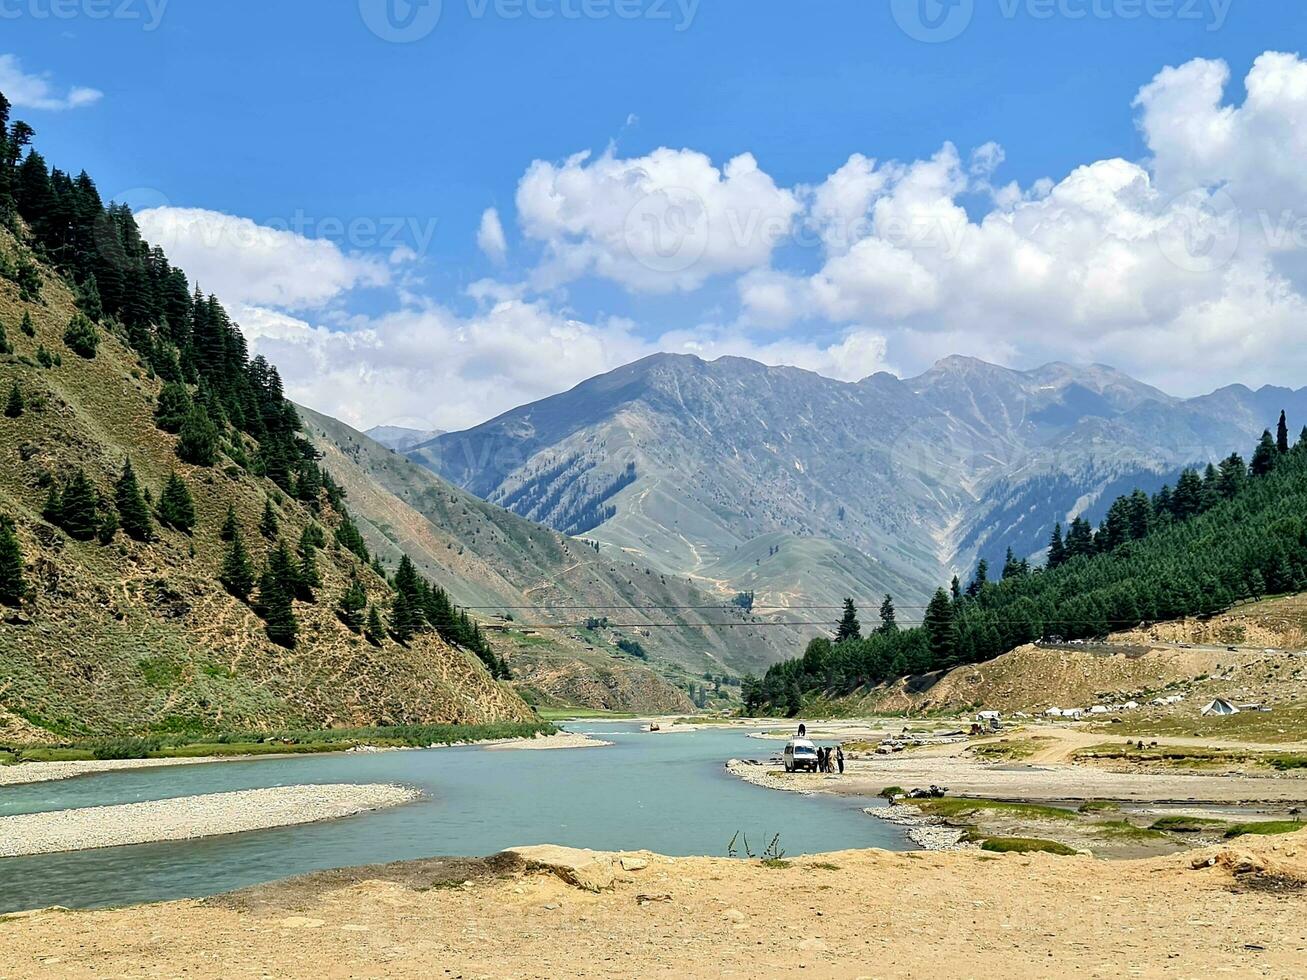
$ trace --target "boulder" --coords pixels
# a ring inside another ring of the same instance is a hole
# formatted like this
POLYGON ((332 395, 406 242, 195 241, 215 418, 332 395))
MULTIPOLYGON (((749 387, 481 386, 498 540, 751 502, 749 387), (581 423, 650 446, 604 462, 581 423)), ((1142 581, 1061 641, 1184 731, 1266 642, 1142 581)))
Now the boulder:
POLYGON ((542 870, 550 872, 569 884, 588 891, 597 892, 612 886, 615 874, 613 856, 606 853, 554 845, 537 845, 512 848, 505 852, 523 860, 527 871, 542 870))

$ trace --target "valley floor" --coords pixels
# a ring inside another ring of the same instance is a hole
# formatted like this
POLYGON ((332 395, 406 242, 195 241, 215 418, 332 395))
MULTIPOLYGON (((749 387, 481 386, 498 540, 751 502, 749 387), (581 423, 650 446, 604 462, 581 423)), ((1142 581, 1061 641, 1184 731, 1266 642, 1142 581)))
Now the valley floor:
POLYGON ((1038 855, 848 851, 773 863, 722 859, 580 854, 596 892, 575 887, 577 861, 529 863, 508 853, 486 861, 441 859, 323 873, 214 899, 91 912, 47 912, 0 921, 0 978, 132 976, 245 977, 717 977, 1084 976, 1300 976, 1307 953, 1307 837, 1306 832, 1177 856, 1119 863, 1038 855))

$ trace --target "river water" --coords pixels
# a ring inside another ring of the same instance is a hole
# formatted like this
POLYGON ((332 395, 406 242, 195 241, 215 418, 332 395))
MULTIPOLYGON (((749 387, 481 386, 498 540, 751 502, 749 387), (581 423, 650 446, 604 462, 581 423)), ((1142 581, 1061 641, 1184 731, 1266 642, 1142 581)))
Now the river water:
POLYGON ((542 751, 491 751, 476 747, 391 752, 313 755, 282 759, 129 770, 61 781, 0 788, 0 816, 302 783, 403 783, 424 791, 422 801, 397 808, 324 823, 183 842, 156 843, 60 854, 0 859, 0 912, 49 906, 92 907, 208 895, 316 870, 440 855, 481 857, 518 844, 554 843, 608 850, 647 849, 670 855, 723 855, 737 829, 758 852, 778 833, 781 847, 791 855, 857 847, 908 849, 902 830, 863 814, 864 801, 776 792, 744 783, 722 770, 727 758, 769 758, 784 743, 751 739, 742 730, 705 729, 687 733, 647 734, 631 724, 577 722, 567 727, 614 741, 613 747, 542 751))

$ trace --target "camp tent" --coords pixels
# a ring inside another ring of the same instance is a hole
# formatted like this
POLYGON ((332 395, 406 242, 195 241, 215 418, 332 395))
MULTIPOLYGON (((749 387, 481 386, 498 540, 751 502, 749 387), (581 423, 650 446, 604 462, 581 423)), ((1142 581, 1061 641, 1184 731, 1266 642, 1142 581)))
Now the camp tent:
POLYGON ((1205 716, 1227 716, 1239 713, 1240 709, 1228 701, 1222 698, 1216 698, 1203 708, 1201 713, 1205 716))

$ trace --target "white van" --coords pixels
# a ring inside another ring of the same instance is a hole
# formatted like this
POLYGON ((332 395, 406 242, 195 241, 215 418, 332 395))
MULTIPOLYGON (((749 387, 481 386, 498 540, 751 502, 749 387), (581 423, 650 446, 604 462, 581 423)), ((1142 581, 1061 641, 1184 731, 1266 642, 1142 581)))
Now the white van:
POLYGON ((818 771, 818 753, 812 742, 806 739, 794 739, 786 744, 783 753, 785 772, 794 772, 799 770, 818 771))

